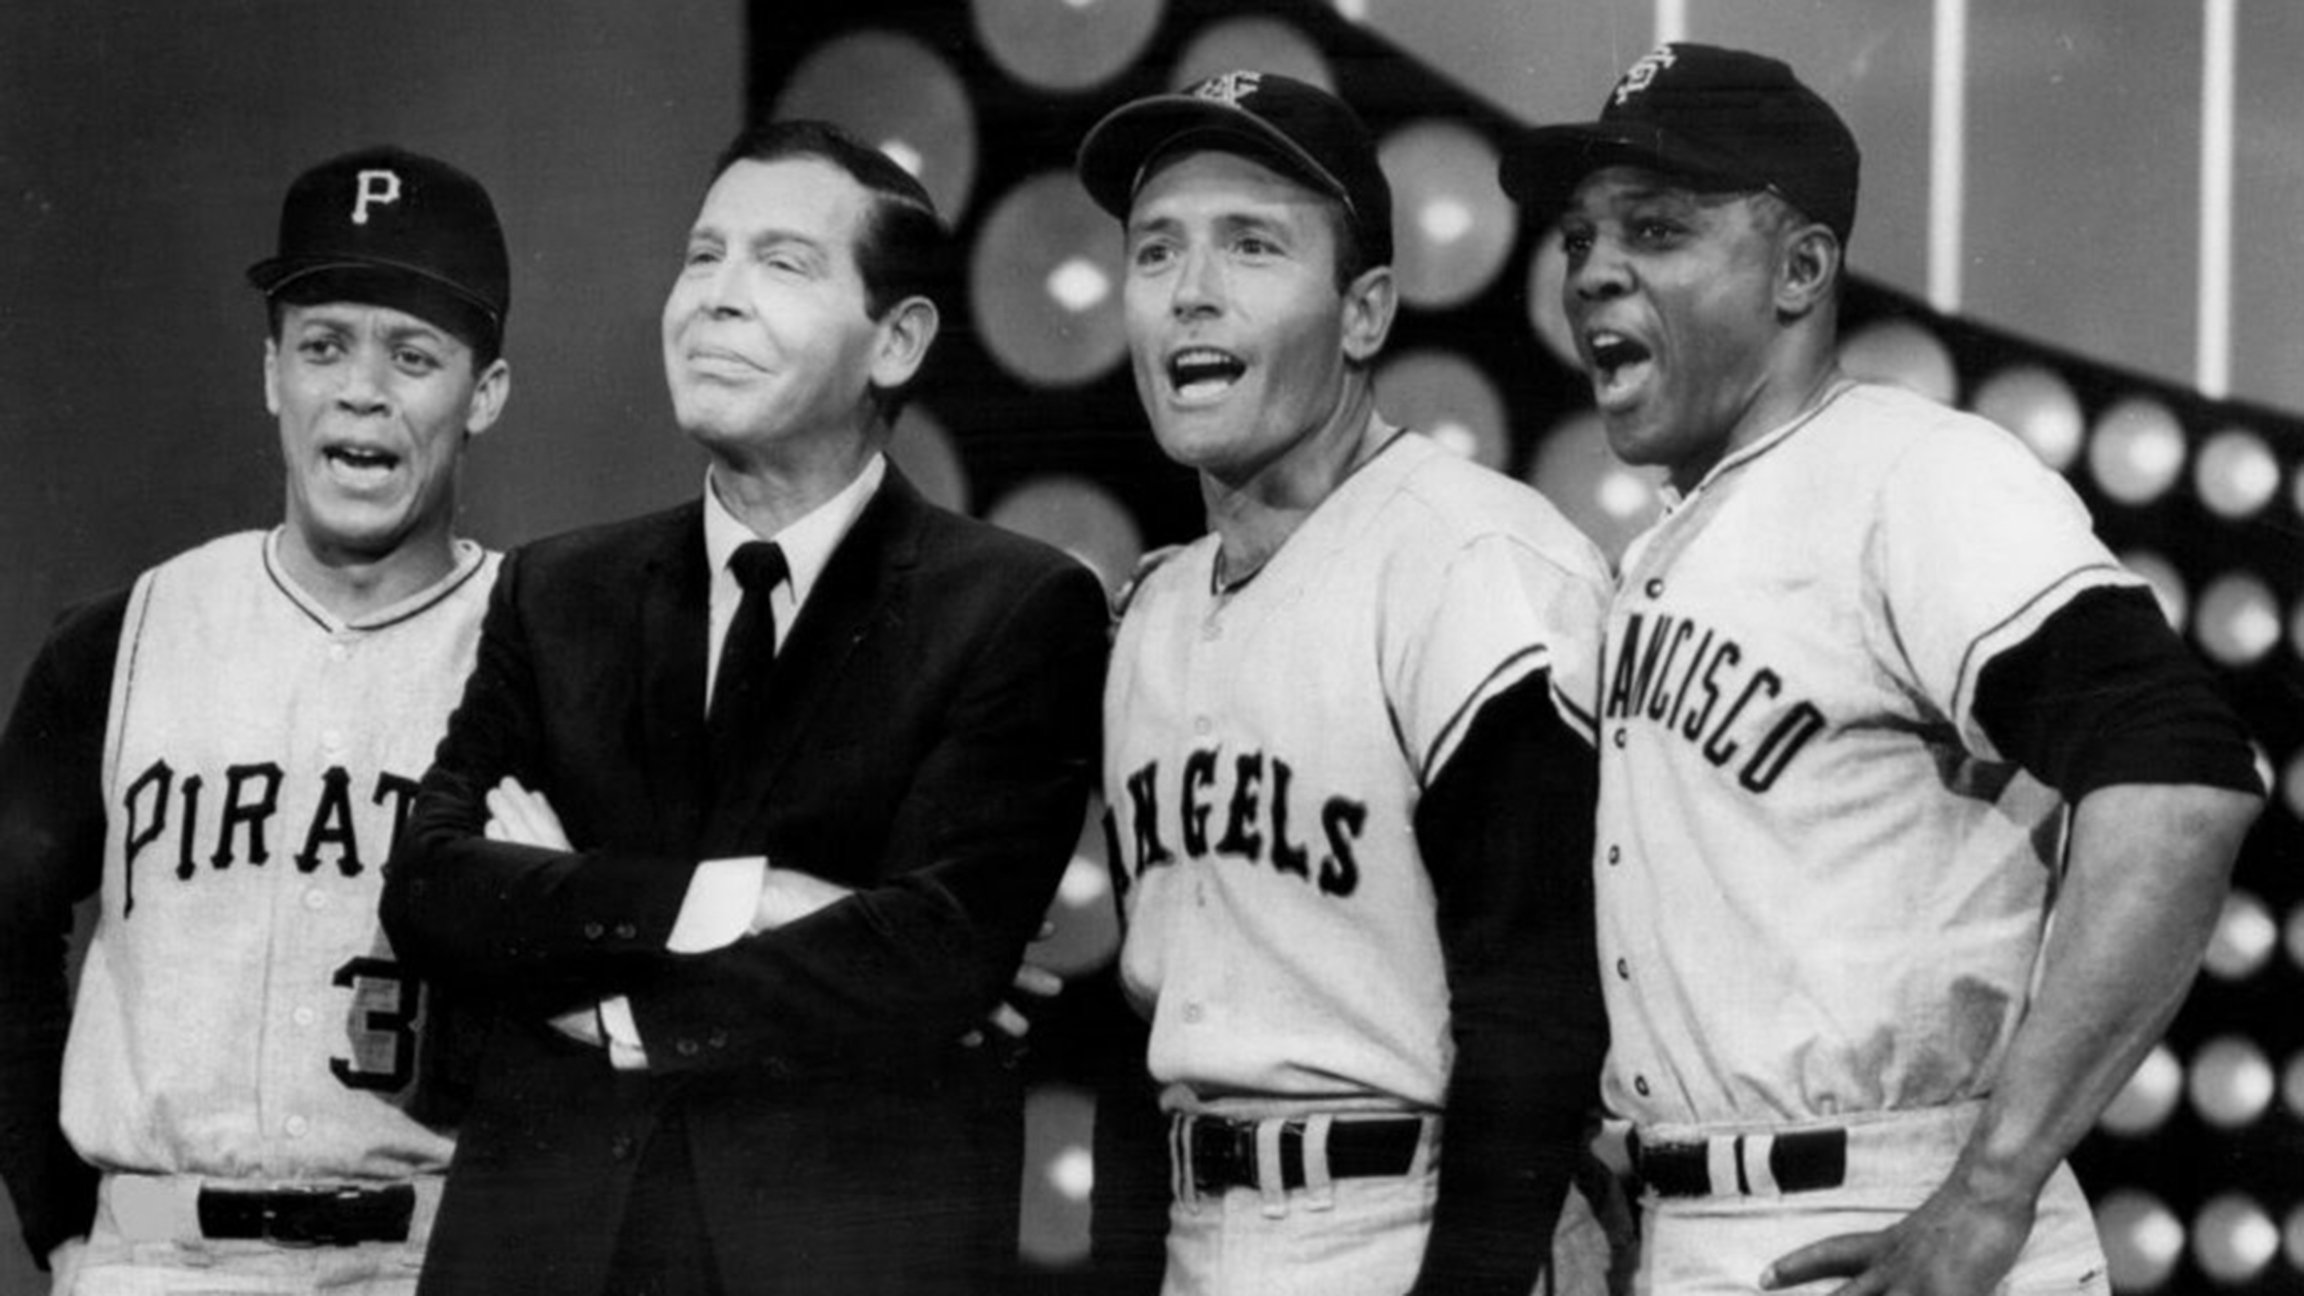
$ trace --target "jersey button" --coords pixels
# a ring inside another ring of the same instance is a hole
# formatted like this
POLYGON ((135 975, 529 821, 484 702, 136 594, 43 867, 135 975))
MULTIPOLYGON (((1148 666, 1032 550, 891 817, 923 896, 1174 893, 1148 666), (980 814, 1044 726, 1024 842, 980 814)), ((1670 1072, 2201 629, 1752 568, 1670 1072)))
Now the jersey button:
POLYGON ((1615 968, 1620 978, 1629 980, 1630 974, 1628 961, 1620 956, 1615 963, 1615 968))
POLYGON ((1619 863, 1621 856, 1621 847, 1613 844, 1608 847, 1606 856, 1607 862, 1612 865, 1619 863))
POLYGON ((622 922, 616 926, 615 933, 618 938, 627 941, 636 939, 637 935, 636 925, 630 922, 622 922))
POLYGON ((327 903, 327 898, 324 892, 316 888, 306 890, 302 898, 302 903, 307 909, 316 911, 325 907, 327 903))
POLYGON ((349 644, 339 641, 330 643, 328 654, 332 661, 341 662, 347 660, 350 654, 349 644))
POLYGON ((1653 599, 1661 597, 1665 588, 1664 582, 1659 578, 1652 578, 1645 583, 1644 592, 1648 598, 1653 599))
POLYGON ((675 1047, 677 1052, 684 1057, 694 1057, 700 1052, 701 1046, 694 1038, 684 1038, 677 1041, 675 1047))
POLYGON ((284 1130, 291 1138, 302 1138, 309 1130, 309 1121, 301 1115, 294 1115, 287 1118, 284 1124, 284 1130))
POLYGON ((1205 1014, 1202 1005, 1196 1002, 1188 1002, 1183 1009, 1183 1019, 1188 1023, 1198 1023, 1203 1020, 1205 1014))
POLYGON ((1193 722, 1193 728, 1196 735, 1205 736, 1211 732, 1213 727, 1212 720, 1206 716, 1197 716, 1193 722))
POLYGON ((1634 1089, 1642 1098, 1650 1095, 1650 1085, 1644 1075, 1636 1075, 1634 1079, 1634 1089))
POLYGON ((598 941, 605 933, 604 925, 596 921, 583 923, 582 934, 588 940, 598 941))
POLYGON ((291 1016, 297 1026, 310 1026, 315 1022, 317 1014, 310 1006, 302 1006, 295 1009, 291 1016))

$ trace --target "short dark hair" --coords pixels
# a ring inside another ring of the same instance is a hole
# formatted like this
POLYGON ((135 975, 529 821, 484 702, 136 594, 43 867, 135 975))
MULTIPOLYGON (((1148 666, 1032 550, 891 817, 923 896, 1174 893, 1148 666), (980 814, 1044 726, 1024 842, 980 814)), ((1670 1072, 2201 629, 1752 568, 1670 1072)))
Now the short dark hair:
POLYGON ((865 145, 831 123, 807 118, 758 123, 743 130, 719 155, 711 175, 714 181, 740 161, 767 163, 794 158, 815 158, 841 169, 876 198, 858 238, 855 255, 865 289, 867 313, 876 320, 896 303, 915 295, 938 302, 945 286, 950 235, 928 192, 918 179, 880 150, 865 145))
MULTIPOLYGON (((740 161, 767 163, 798 158, 814 158, 842 170, 874 197, 857 235, 854 254, 864 290, 866 314, 877 321, 899 302, 918 295, 942 309, 951 273, 951 234, 922 182, 882 151, 864 144, 834 124, 817 119, 790 119, 751 124, 720 152, 711 174, 713 183, 740 161)), ((873 390, 882 415, 892 421, 903 403, 903 388, 873 390)))

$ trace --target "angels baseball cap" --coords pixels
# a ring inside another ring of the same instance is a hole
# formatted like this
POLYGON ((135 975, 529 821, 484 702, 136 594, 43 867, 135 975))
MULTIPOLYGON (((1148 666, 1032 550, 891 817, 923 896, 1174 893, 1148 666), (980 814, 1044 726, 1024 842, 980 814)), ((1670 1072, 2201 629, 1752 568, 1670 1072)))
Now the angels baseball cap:
POLYGON ((1101 208, 1124 220, 1152 162, 1194 142, 1245 153, 1340 201, 1353 224, 1368 265, 1389 265, 1393 255, 1391 195, 1370 131, 1348 105, 1325 90, 1281 74, 1235 70, 1204 80, 1182 92, 1145 97, 1119 107, 1091 128, 1079 149, 1076 170, 1084 187, 1101 208))
POLYGON ((400 308, 452 331, 476 349, 493 353, 499 345, 509 304, 510 276, 505 240, 491 199, 477 180, 443 161, 393 147, 375 147, 344 154, 305 171, 291 186, 282 205, 276 255, 250 266, 248 279, 268 296, 306 302, 341 297, 400 308))
POLYGON ((1526 133, 1501 162, 1499 181, 1508 194, 1542 219, 1559 213, 1587 174, 1610 165, 1634 165, 1684 178, 1701 186, 1773 191, 1847 242, 1854 222, 1858 192, 1859 152, 1853 135, 1834 109, 1800 81, 1783 61, 1751 52, 1676 41, 1663 45, 1633 64, 1617 82, 1596 121, 1541 127, 1526 133))

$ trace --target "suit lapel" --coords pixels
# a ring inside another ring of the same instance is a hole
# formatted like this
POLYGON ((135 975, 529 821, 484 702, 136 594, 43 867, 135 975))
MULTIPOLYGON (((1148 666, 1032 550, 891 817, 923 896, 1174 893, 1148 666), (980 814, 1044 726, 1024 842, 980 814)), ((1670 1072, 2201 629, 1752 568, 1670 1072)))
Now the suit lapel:
POLYGON ((709 609, 709 571, 704 547, 700 504, 672 511, 640 583, 640 711, 642 759, 664 843, 685 845, 698 839, 709 778, 704 739, 705 678, 709 609))
POLYGON ((925 506, 908 482, 891 466, 878 491, 833 553, 779 651, 755 755, 740 770, 724 771, 714 828, 741 826, 741 837, 755 842, 783 769, 815 728, 840 722, 839 713, 826 714, 824 707, 861 644, 903 618, 906 583, 918 550, 918 534, 925 506))

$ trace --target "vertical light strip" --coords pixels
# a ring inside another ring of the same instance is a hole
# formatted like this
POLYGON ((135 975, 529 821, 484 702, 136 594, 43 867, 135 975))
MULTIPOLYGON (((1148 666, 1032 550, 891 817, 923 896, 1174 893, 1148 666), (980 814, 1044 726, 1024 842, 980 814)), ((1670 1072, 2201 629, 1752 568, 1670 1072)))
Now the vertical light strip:
POLYGON ((2236 52, 2236 0, 2205 0, 2200 179, 2200 234, 2196 382, 2203 395, 2222 399, 2230 391, 2231 259, 2236 52))
POLYGON ((1968 52, 1968 0, 1936 0, 1934 11, 1934 40, 1932 73, 1927 291, 1931 307, 1949 315, 1961 307, 1964 234, 1965 89, 1968 52))
POLYGON ((1655 43, 1659 45, 1687 39, 1687 0, 1656 0, 1655 13, 1655 43))

